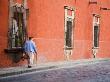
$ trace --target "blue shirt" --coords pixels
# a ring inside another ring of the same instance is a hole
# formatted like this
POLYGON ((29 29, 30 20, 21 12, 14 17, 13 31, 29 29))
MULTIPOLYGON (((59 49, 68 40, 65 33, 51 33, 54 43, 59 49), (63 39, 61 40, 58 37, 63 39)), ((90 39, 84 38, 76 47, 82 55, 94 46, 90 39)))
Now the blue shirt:
POLYGON ((38 52, 36 50, 36 46, 34 42, 31 40, 29 40, 25 42, 24 47, 24 51, 27 52, 34 52, 32 53, 38 52))

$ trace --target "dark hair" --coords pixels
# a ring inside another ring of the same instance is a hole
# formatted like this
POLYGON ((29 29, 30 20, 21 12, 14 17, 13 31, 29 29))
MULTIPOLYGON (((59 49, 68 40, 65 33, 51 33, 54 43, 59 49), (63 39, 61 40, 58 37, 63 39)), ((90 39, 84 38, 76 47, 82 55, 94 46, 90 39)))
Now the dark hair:
POLYGON ((29 37, 29 41, 30 40, 34 37, 29 37))

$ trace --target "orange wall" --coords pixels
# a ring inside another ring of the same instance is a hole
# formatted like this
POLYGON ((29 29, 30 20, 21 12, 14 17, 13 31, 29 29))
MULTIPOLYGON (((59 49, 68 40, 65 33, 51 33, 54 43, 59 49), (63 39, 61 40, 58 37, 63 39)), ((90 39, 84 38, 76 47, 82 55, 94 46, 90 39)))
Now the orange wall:
MULTIPOLYGON (((110 16, 110 11, 106 11, 102 10, 101 12, 101 16, 102 20, 101 18, 101 22, 100 26, 101 24, 100 31, 100 46, 99 53, 99 57, 110 57, 110 45, 109 47, 110 41, 110 35, 109 37, 110 29, 110 22, 109 24, 110 18, 109 20, 110 16)), ((110 7, 110 5, 106 5, 108 6, 109 9, 110 7)), ((107 2, 106 4, 108 4, 107 2)), ((110 1, 109 2, 110 4, 110 1)))
POLYGON ((8 19, 7 21, 8 17, 8 0, 0 0, 0 67, 3 67, 9 65, 9 62, 11 62, 6 59, 8 59, 6 54, 4 54, 4 48, 8 47, 7 46, 7 33, 8 23, 8 19))
POLYGON ((66 0, 48 0, 48 2, 45 0, 35 1, 37 0, 29 0, 29 6, 30 10, 29 25, 29 34, 30 36, 34 36, 35 38, 36 43, 38 47, 38 62, 44 62, 55 61, 59 61, 64 60, 64 50, 63 52, 64 44, 64 6, 68 4, 71 5, 72 5, 74 1, 73 0, 69 0, 69 2, 66 0))
MULTIPOLYGON (((92 42, 93 33, 93 29, 92 25, 93 15, 91 14, 99 14, 101 18, 100 23, 100 35, 99 40, 100 38, 99 45, 99 51, 97 55, 98 58, 106 57, 110 57, 110 46, 109 48, 110 40, 110 35, 109 37, 110 29, 110 23, 108 22, 110 17, 110 11, 102 10, 100 10, 100 7, 105 7, 110 8, 110 0, 97 0, 98 4, 89 4, 88 0, 44 0, 38 0, 40 1, 34 0, 28 0, 29 11, 28 28, 28 32, 29 36, 31 36, 35 37, 34 41, 36 42, 38 49, 38 63, 48 62, 57 61, 62 61, 65 59, 64 54, 64 10, 64 6, 71 6, 75 7, 75 27, 73 30, 74 32, 73 37, 74 35, 73 40, 74 45, 73 48, 73 55, 72 53, 71 59, 75 60, 78 59, 92 58, 92 46, 93 40, 92 42)), ((2 29, 0 33, 0 37, 1 41, 0 46, 0 60, 3 59, 2 64, 0 61, 0 67, 12 66, 16 66, 21 65, 27 63, 22 61, 21 61, 18 63, 17 64, 12 62, 10 58, 5 53, 4 55, 3 49, 6 48, 7 44, 7 37, 8 17, 8 0, 0 0, 0 24, 1 25, 0 28, 2 29), (3 20, 1 20, 1 19, 5 19, 3 20), (5 11, 4 9, 5 6, 5 11)), ((21 3, 21 0, 19 0, 17 1, 21 3)))

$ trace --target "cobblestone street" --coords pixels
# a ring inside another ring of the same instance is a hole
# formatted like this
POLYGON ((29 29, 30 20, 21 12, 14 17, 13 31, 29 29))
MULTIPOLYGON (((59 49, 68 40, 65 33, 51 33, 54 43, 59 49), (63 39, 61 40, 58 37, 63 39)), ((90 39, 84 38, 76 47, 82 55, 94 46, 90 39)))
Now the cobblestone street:
POLYGON ((85 63, 81 64, 83 63, 76 65, 74 65, 71 63, 67 65, 65 64, 64 66, 52 69, 45 70, 41 71, 39 71, 28 73, 12 76, 0 78, 0 82, 110 82, 110 60, 105 60, 107 61, 102 61, 94 63, 95 62, 91 62, 87 63, 87 62, 84 64, 85 63))

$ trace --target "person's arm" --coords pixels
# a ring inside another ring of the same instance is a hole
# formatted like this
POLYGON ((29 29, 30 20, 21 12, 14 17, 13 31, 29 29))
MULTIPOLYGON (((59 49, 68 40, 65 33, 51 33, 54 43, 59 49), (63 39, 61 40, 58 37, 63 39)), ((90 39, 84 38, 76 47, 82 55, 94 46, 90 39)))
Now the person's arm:
POLYGON ((33 41, 33 45, 34 51, 36 54, 37 56, 37 51, 35 43, 33 41))

